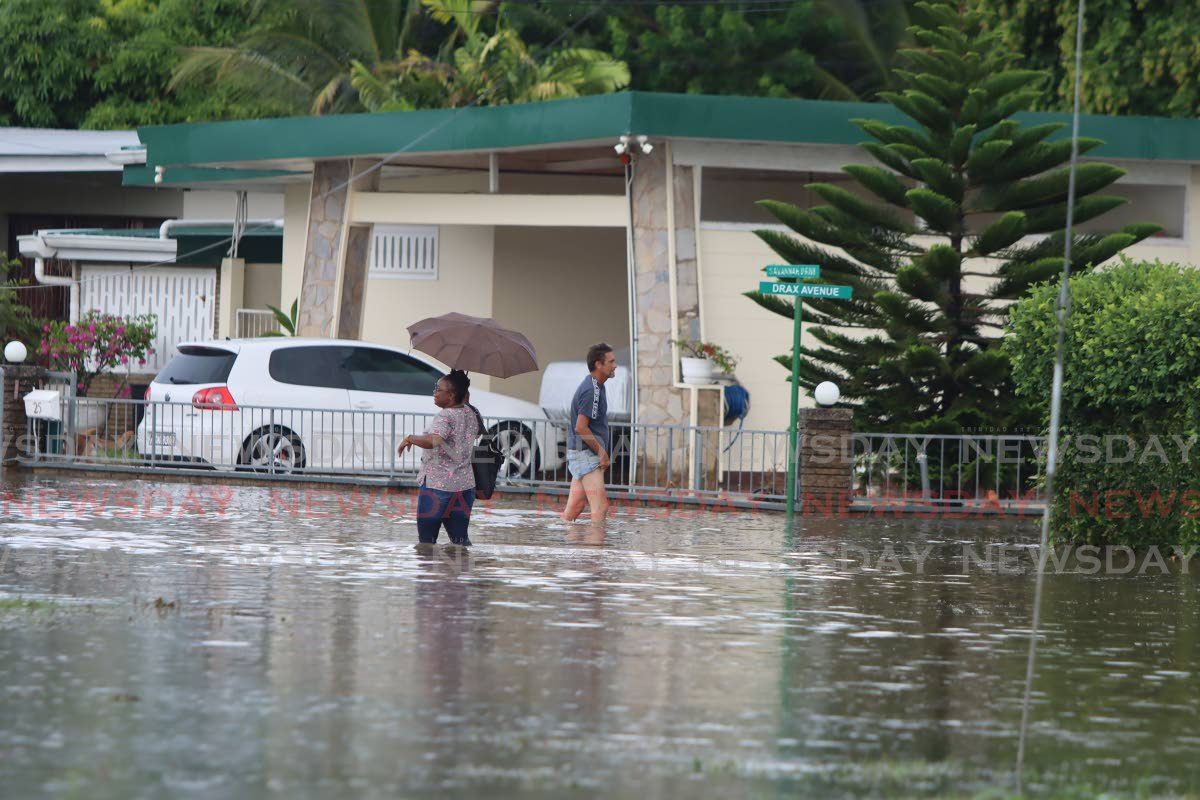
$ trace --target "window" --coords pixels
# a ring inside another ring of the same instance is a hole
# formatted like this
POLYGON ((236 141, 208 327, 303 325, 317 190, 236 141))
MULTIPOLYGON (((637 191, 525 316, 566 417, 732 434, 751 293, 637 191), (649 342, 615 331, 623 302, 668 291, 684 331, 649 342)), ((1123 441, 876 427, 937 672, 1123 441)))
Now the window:
POLYGON ((184 384, 206 384, 226 382, 236 359, 236 353, 213 347, 180 347, 179 352, 155 378, 156 383, 177 385, 184 384))
POLYGON ((326 388, 349 389, 350 385, 346 364, 351 348, 335 346, 301 346, 281 348, 271 353, 268 369, 271 378, 277 382, 294 385, 326 388))
POLYGON ((357 390, 398 394, 431 395, 436 382, 443 376, 440 372, 405 355, 385 350, 354 346, 345 364, 351 378, 350 388, 357 390))
POLYGON ((413 226, 376 224, 373 230, 370 258, 370 277, 436 279, 438 275, 438 226, 413 226))

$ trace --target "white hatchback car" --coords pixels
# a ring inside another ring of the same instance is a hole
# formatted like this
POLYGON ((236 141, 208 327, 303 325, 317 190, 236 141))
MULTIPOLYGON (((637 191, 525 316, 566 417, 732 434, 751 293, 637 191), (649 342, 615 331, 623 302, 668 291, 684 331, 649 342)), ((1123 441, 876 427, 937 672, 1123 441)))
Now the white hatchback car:
MULTIPOLYGON (((394 456, 398 443, 407 435, 424 431, 436 409, 431 394, 443 372, 423 358, 391 347, 352 340, 269 337, 252 339, 181 343, 176 354, 150 385, 144 417, 137 430, 138 451, 149 460, 196 462, 227 469, 246 468, 273 472, 314 471, 386 471, 415 469, 420 451, 394 456)), ((538 405, 491 392, 473 390, 470 396, 507 457, 501 474, 523 478, 560 467, 559 434, 538 405)))

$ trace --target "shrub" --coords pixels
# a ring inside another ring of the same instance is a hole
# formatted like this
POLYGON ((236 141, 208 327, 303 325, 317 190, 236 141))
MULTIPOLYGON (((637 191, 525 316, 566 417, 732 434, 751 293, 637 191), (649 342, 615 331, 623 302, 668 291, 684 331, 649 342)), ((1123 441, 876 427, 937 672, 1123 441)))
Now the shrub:
MULTIPOLYGON (((86 396, 94 379, 101 373, 136 364, 145 365, 147 356, 154 353, 152 346, 156 333, 156 319, 154 315, 120 317, 93 310, 83 315, 75 325, 57 321, 45 324, 40 349, 51 369, 76 372, 79 394, 86 396)), ((117 395, 125 388, 123 383, 117 395)))
MULTIPOLYGON (((1188 446, 1200 432, 1200 270, 1175 264, 1124 261, 1117 266, 1071 278, 1071 306, 1066 331, 1060 457, 1052 509, 1054 540, 1143 546, 1200 543, 1200 443, 1188 446)), ((1035 404, 1047 424, 1055 352, 1057 283, 1038 286, 1012 308, 1004 348, 1011 360, 1017 392, 1035 404)))

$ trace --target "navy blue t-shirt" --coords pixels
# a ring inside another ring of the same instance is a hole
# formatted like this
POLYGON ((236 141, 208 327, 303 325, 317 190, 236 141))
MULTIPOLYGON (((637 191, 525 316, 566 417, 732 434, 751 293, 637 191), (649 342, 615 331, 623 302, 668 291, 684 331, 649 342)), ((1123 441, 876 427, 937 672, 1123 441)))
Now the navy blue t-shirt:
POLYGON ((610 446, 608 421, 607 400, 605 386, 599 382, 589 373, 583 380, 574 395, 571 403, 567 444, 568 450, 587 450, 591 449, 574 430, 579 414, 588 417, 590 430, 607 453, 610 446))

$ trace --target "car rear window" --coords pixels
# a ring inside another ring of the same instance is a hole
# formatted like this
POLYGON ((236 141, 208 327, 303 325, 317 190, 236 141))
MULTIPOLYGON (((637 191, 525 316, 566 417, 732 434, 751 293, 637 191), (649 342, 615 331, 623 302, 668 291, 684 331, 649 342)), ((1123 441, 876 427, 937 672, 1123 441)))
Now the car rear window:
POLYGON ((182 384, 226 383, 237 354, 223 349, 204 347, 180 347, 179 352, 155 378, 155 382, 177 385, 182 384))

